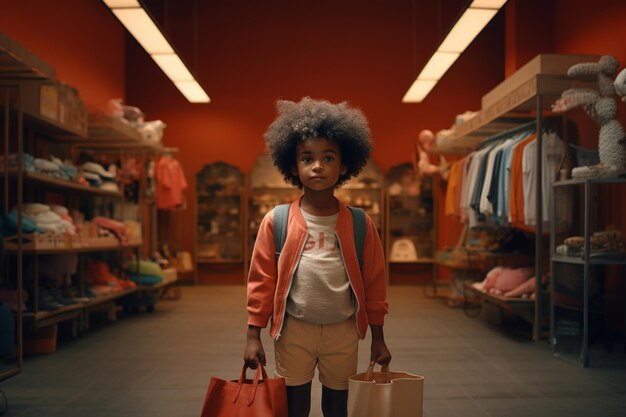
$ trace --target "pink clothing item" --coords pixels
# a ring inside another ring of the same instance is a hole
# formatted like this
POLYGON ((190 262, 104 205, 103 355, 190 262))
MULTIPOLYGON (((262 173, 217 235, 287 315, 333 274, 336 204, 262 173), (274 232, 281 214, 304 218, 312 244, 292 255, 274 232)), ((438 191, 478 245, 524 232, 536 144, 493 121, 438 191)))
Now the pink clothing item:
MULTIPOLYGON (((275 339, 279 338, 285 316, 287 298, 295 271, 299 264, 301 255, 308 236, 307 224, 300 209, 300 198, 291 204, 288 218, 286 240, 280 258, 277 263, 274 239, 274 210, 267 213, 261 222, 254 248, 248 277, 247 296, 248 324, 263 328, 270 322, 270 336, 275 339)), ((383 325, 388 309, 386 294, 387 282, 384 255, 376 227, 371 219, 366 217, 366 237, 363 250, 363 269, 359 267, 354 240, 352 215, 349 208, 340 202, 338 216, 335 230, 346 272, 357 304, 356 321, 357 329, 361 338, 365 338, 368 325, 383 325)))
POLYGON ((169 157, 162 157, 157 163, 155 174, 157 183, 156 196, 157 207, 160 209, 172 209, 183 205, 184 201, 183 192, 188 186, 183 170, 179 163, 176 159, 169 157))
POLYGON ((120 241, 125 242, 128 238, 128 233, 127 226, 123 223, 104 217, 97 216, 92 219, 92 223, 96 224, 99 227, 112 231, 120 241))

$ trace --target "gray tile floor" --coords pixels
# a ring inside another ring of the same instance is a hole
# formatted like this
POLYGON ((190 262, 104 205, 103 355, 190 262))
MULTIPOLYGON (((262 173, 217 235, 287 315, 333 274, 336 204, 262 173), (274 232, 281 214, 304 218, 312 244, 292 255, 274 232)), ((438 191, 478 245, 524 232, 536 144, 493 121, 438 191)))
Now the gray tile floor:
MULTIPOLYGON (((141 313, 120 318, 116 323, 101 326, 71 341, 60 344, 56 353, 26 358, 23 373, 0 384, 9 402, 8 416, 33 417, 60 416, 121 417, 160 416, 199 416, 208 381, 213 375, 225 378, 236 378, 241 368, 246 316, 244 311, 245 289, 242 285, 214 287, 184 287, 181 300, 160 302, 153 314, 141 313)), ((448 308, 439 300, 426 299, 418 287, 392 286, 389 295, 391 310, 385 328, 387 342, 393 354, 392 369, 425 375, 424 417, 477 416, 596 416, 609 417, 626 416, 626 368, 602 369, 584 369, 552 356, 547 347, 506 333, 480 319, 466 317, 462 311, 448 308)), ((321 417, 319 402, 321 387, 315 382, 311 417, 321 417)), ((368 360, 369 342, 365 340, 360 347, 360 369, 364 369, 368 360)), ((263 334, 271 371, 273 360, 271 341, 263 334)))

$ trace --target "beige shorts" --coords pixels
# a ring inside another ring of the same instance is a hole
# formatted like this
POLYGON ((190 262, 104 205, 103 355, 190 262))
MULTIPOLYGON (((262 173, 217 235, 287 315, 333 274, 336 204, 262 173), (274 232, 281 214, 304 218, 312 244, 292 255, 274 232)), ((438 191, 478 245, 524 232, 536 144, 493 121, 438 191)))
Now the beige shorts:
POLYGON ((354 317, 340 323, 328 325, 315 325, 286 315, 280 338, 274 343, 275 349, 276 372, 278 376, 284 377, 288 386, 297 386, 305 384, 313 380, 316 366, 319 371, 319 380, 324 386, 336 390, 346 390, 348 386, 348 378, 356 373, 358 362, 358 345, 359 337, 354 317))

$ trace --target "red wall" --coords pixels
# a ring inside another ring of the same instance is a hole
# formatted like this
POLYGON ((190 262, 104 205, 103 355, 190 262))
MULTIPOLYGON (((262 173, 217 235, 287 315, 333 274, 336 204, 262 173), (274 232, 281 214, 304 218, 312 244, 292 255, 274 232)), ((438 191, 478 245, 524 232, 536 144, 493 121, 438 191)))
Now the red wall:
POLYGON ((123 97, 125 93, 124 30, 109 12, 105 5, 99 1, 71 0, 58 1, 24 0, 17 1, 7 0, 0 0, 0 30, 55 68, 58 79, 78 89, 81 97, 90 111, 103 109, 110 98, 123 97))
MULTIPOLYGON (((410 1, 376 2, 322 0, 314 4, 284 1, 273 3, 246 2, 245 7, 237 2, 199 2, 196 18, 201 24, 196 28, 197 42, 194 49, 193 8, 182 4, 154 2, 150 9, 175 43, 180 39, 180 51, 214 102, 206 105, 188 104, 134 40, 129 39, 127 54, 127 96, 129 103, 139 105, 149 117, 166 121, 165 144, 181 148, 179 156, 193 190, 195 175, 204 164, 221 160, 237 166, 247 173, 264 149, 262 135, 275 115, 274 102, 280 98, 297 100, 306 95, 336 101, 345 100, 363 110, 369 119, 375 146, 373 157, 384 173, 391 165, 409 161, 415 138, 420 130, 427 128, 434 131, 451 126, 456 113, 479 108, 481 95, 500 81, 503 73, 503 20, 501 16, 477 39, 422 104, 402 104, 400 100, 445 32, 456 18, 463 1, 447 1, 440 11, 435 2, 414 2, 410 1), (413 11, 413 3, 419 3, 419 9, 413 11)), ((194 247, 193 219, 190 215, 186 220, 184 242, 187 248, 194 247)), ((455 242, 458 234, 442 219, 442 243, 455 242)))
MULTIPOLYGON (((204 164, 220 160, 234 164, 247 173, 263 149, 262 134, 274 116, 274 101, 279 98, 296 100, 306 95, 337 101, 345 100, 363 109, 370 121, 375 146, 374 159, 383 171, 398 163, 408 161, 414 138, 421 129, 437 130, 451 126, 455 114, 480 108, 480 97, 535 54, 540 52, 613 54, 626 64, 626 2, 619 0, 597 0, 591 8, 583 2, 524 0, 509 0, 506 13, 501 13, 467 50, 423 104, 401 104, 401 98, 466 1, 421 2, 398 0, 391 2, 374 2, 321 0, 312 5, 283 0, 270 3, 252 2, 176 2, 152 0, 145 1, 213 100, 209 105, 189 105, 100 1, 67 0, 62 2, 0 0, 0 30, 57 68, 57 78, 76 87, 92 112, 99 109, 112 97, 125 97, 127 102, 141 107, 149 118, 166 120, 165 144, 181 148, 179 156, 193 191, 195 174, 204 164)), ((460 227, 441 214, 439 224, 439 247, 456 243, 460 227)), ((189 195, 190 211, 184 219, 184 247, 193 249, 193 197, 189 195)), ((597 126, 583 126, 581 142, 592 148, 597 142, 597 126)), ((620 120, 624 121, 624 106, 620 105, 620 120)))

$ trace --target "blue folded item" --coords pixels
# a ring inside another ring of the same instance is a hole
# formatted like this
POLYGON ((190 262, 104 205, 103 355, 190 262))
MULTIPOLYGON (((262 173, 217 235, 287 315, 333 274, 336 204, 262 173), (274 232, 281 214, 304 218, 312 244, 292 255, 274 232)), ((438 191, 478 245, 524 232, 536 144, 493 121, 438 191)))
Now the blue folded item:
MULTIPOLYGON (((15 208, 5 216, 3 228, 10 235, 17 233, 18 217, 18 212, 15 208)), ((22 232, 27 234, 32 233, 42 233, 45 231, 40 228, 29 218, 26 215, 22 214, 22 232)))
POLYGON ((74 166, 61 165, 59 168, 64 177, 65 177, 70 180, 72 180, 76 178, 77 174, 77 170, 74 166))
POLYGON ((161 283, 163 280, 163 278, 158 276, 146 275, 142 275, 128 274, 129 279, 139 285, 155 285, 161 283))

